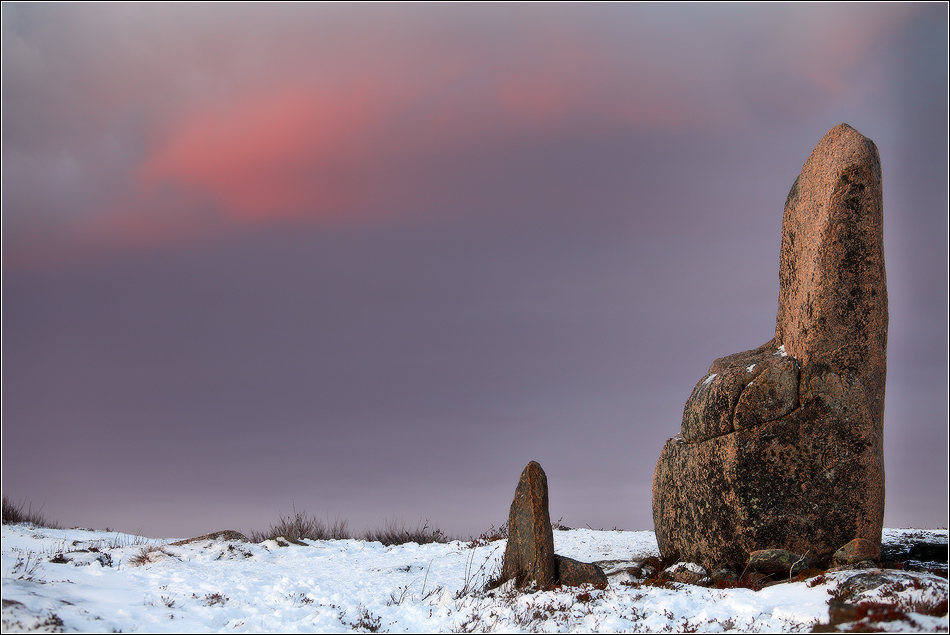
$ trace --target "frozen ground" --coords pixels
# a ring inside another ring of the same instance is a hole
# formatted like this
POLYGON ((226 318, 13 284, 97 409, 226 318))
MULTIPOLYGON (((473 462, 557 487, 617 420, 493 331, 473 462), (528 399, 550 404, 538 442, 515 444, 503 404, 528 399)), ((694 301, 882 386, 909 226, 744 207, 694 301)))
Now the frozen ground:
MULTIPOLYGON (((635 561, 658 555, 653 532, 576 530, 554 531, 556 552, 579 560, 604 562, 610 581, 606 589, 579 588, 520 594, 504 587, 484 592, 485 582, 498 571, 505 544, 502 540, 475 547, 466 542, 386 547, 379 543, 355 540, 307 541, 299 545, 272 540, 257 544, 238 541, 203 540, 174 547, 170 541, 80 529, 58 530, 22 525, 2 525, 2 631, 22 630, 123 632, 457 632, 488 631, 511 632, 607 631, 740 632, 808 631, 829 619, 829 599, 845 580, 868 571, 849 571, 773 585, 757 591, 747 588, 715 589, 676 583, 652 584, 623 571, 635 561)), ((926 572, 892 571, 887 585, 852 596, 851 603, 876 601, 899 607, 871 626, 888 631, 948 631, 946 578, 926 572)), ((948 530, 885 530, 885 545, 897 546, 915 536, 946 544, 948 530)))

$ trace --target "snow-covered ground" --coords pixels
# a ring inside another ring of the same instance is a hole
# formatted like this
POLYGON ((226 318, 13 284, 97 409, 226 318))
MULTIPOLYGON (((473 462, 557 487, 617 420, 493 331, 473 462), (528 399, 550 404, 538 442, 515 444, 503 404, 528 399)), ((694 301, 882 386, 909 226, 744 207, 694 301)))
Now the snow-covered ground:
MULTIPOLYGON (((257 544, 238 541, 206 540, 175 546, 169 541, 80 529, 58 530, 22 525, 2 526, 2 630, 186 632, 340 632, 602 631, 745 632, 809 631, 814 624, 828 621, 830 596, 845 580, 863 571, 838 572, 807 580, 777 584, 756 591, 746 588, 715 589, 676 583, 649 585, 621 571, 633 561, 658 555, 653 532, 580 530, 554 531, 556 553, 584 561, 622 561, 605 567, 611 579, 606 589, 572 588, 521 594, 504 587, 486 593, 484 583, 499 570, 505 541, 473 547, 468 542, 384 547, 381 543, 355 540, 313 541, 297 544, 272 540, 257 544)), ((901 603, 907 618, 873 625, 884 630, 947 631, 947 579, 928 573, 894 572, 900 582, 865 592, 866 598, 901 603), (940 606, 944 615, 935 618, 906 608, 940 606)), ((911 530, 885 530, 885 544, 906 540, 911 530)), ((933 538, 946 542, 947 530, 926 530, 933 538)))

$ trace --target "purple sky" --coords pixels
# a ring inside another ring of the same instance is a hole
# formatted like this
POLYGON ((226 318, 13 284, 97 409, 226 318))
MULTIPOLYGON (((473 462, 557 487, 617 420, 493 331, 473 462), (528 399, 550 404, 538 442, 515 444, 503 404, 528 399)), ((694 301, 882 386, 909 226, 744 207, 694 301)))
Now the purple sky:
POLYGON ((367 530, 396 517, 412 525, 425 517, 451 534, 474 535, 505 521, 518 476, 530 459, 540 461, 549 478, 552 518, 571 526, 652 528, 650 480, 662 444, 678 432, 685 401, 714 358, 756 347, 774 335, 783 204, 804 160, 826 131, 844 121, 876 141, 882 157, 890 324, 885 429, 888 527, 948 525, 948 9, 946 4, 369 5, 3 4, 3 492, 66 524, 181 538, 221 529, 262 530, 294 508, 367 530))

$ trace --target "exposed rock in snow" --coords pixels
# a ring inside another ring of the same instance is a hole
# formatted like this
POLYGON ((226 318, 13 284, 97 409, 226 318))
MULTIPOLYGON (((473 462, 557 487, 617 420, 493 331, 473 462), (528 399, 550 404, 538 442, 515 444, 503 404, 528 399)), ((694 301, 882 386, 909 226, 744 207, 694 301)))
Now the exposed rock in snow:
POLYGON ((680 442, 672 438, 662 450, 653 478, 653 513, 659 547, 666 559, 696 562, 711 570, 724 566, 740 569, 754 550, 781 548, 823 563, 838 549, 856 537, 879 545, 884 507, 883 423, 887 325, 887 295, 884 271, 880 158, 873 142, 843 123, 827 133, 806 161, 786 200, 779 265, 780 291, 775 337, 761 347, 715 360, 685 404, 680 442))

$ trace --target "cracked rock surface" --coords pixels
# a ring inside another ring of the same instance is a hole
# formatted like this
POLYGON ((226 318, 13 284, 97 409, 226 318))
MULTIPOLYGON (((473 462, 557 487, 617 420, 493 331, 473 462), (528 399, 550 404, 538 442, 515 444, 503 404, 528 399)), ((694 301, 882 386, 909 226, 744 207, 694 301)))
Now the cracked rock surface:
POLYGON ((685 406, 680 434, 665 444, 653 475, 653 510, 656 535, 663 558, 687 560, 710 568, 743 565, 753 551, 779 548, 817 560, 829 559, 836 549, 857 538, 880 547, 884 505, 883 416, 886 369, 887 297, 883 252, 881 166, 875 143, 844 123, 827 132, 805 163, 786 200, 779 268, 780 290, 775 337, 758 348, 720 358, 697 383, 685 406))

